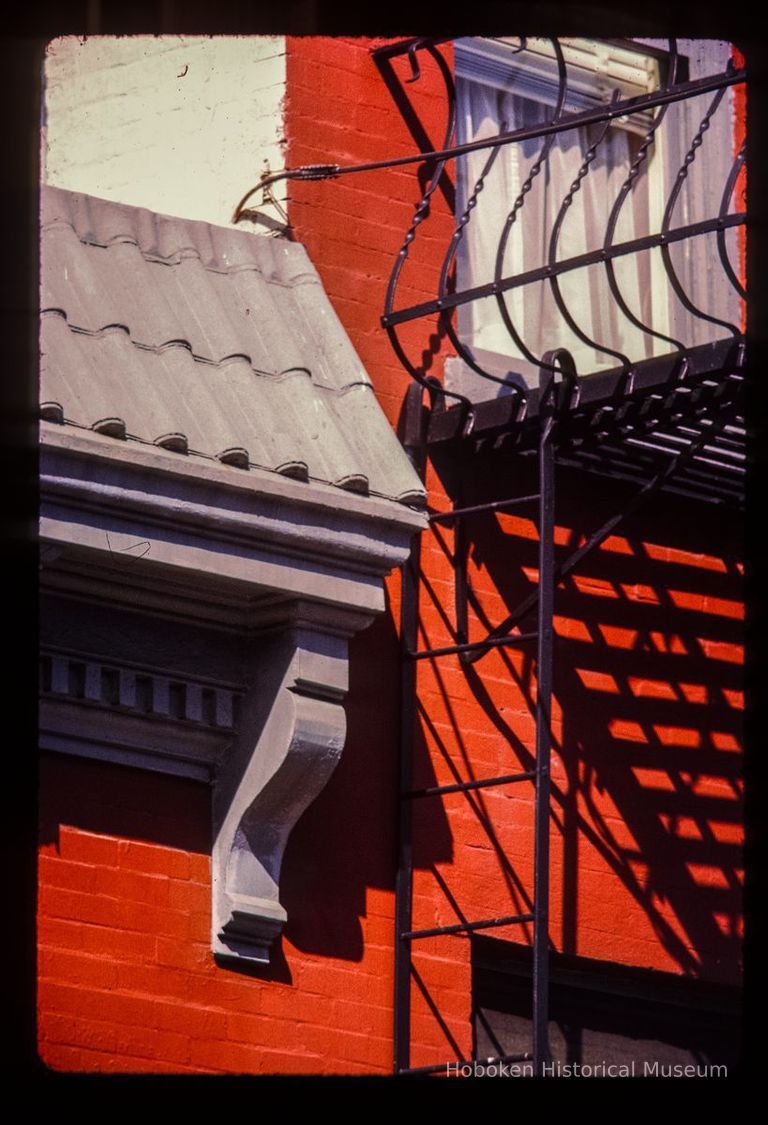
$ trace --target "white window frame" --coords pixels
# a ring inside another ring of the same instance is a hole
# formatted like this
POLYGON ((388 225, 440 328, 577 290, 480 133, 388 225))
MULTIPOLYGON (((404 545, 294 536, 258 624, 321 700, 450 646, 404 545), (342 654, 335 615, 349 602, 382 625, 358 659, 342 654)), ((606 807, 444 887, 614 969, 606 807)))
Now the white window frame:
MULTIPOLYGON (((472 39, 455 41, 455 75, 457 80, 457 143, 471 141, 462 84, 473 81, 554 107, 559 89, 559 74, 556 56, 550 39, 528 39, 522 51, 520 38, 472 39)), ((662 79, 658 50, 649 52, 640 42, 631 48, 607 41, 560 39, 567 70, 567 96, 564 110, 570 114, 596 109, 606 104, 615 88, 619 88, 622 99, 646 94, 658 89, 662 79)), ((660 230, 669 187, 673 160, 666 124, 657 130, 645 162, 648 188, 649 230, 660 230)), ((467 331, 468 310, 458 307, 458 335, 484 369, 514 385, 527 386, 537 379, 531 363, 474 345, 467 331)), ((446 362, 446 386, 480 400, 507 393, 507 389, 476 374, 458 357, 446 362)), ((653 110, 617 119, 616 126, 645 136, 653 120, 653 110)), ((669 291, 669 283, 659 251, 650 254, 651 284, 656 292, 669 291)), ((662 334, 670 335, 670 300, 654 308, 653 327, 662 334)), ((457 214, 462 214, 472 187, 457 161, 457 214)), ((459 290, 490 281, 491 277, 461 277, 461 260, 459 256, 459 290)), ((668 350, 661 341, 655 341, 654 354, 668 350)), ((471 221, 481 221, 478 207, 471 221)), ((615 366, 609 355, 604 366, 615 366)), ((465 229, 464 239, 471 237, 471 229, 465 229)), ((525 223, 525 207, 518 220, 525 223)), ((588 373, 577 363, 580 374, 588 373)))

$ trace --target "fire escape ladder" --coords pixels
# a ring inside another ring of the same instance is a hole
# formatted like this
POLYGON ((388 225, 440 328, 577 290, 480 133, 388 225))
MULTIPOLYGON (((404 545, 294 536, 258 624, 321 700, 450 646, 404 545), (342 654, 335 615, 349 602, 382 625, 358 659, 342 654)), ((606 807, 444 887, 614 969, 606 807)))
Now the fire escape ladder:
MULTIPOLYGON (((410 1067, 410 998, 413 943, 441 935, 467 934, 520 923, 533 923, 533 1034, 530 1052, 500 1057, 497 1062, 532 1062, 536 1074, 548 1060, 549 848, 552 673, 553 669, 554 539, 555 492, 553 430, 556 387, 552 367, 559 353, 547 354, 548 368, 541 368, 538 455, 539 493, 432 514, 430 524, 452 523, 456 529, 454 572, 457 594, 457 635, 466 637, 467 602, 465 521, 483 512, 531 505, 538 500, 538 539, 537 631, 487 638, 483 641, 422 650, 417 648, 419 618, 420 541, 415 544, 403 574, 401 617, 402 675, 400 848, 396 892, 396 956, 395 1071, 399 1074, 425 1074, 445 1072, 448 1062, 422 1067, 410 1067), (423 929, 412 929, 413 852, 411 807, 414 800, 526 782, 534 785, 534 897, 531 911, 423 929), (412 787, 414 737, 416 717, 416 661, 456 655, 476 659, 499 645, 526 645, 536 641, 537 683, 535 714, 536 728, 535 768, 483 779, 418 789, 412 787)), ((413 450, 415 460, 423 467, 425 450, 413 450)))

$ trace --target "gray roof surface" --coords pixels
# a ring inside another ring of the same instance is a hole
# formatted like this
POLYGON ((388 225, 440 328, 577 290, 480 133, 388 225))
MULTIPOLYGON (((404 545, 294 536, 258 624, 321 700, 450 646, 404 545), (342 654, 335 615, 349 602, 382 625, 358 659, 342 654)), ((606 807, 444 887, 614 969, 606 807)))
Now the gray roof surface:
POLYGON ((240 474, 247 465, 414 505, 424 503, 424 489, 376 400, 370 380, 333 309, 303 246, 283 240, 161 215, 142 209, 48 187, 42 191, 41 398, 43 416, 67 424, 223 462, 240 474))

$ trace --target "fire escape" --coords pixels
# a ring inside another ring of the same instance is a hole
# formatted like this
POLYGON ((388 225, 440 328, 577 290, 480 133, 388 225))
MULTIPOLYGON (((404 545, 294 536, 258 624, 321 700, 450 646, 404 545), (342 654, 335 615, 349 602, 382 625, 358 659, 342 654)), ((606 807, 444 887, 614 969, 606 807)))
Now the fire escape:
MULTIPOLYGON (((745 162, 745 145, 738 148, 720 192, 717 212, 690 224, 679 221, 688 178, 716 114, 726 112, 726 91, 746 81, 745 71, 731 61, 721 72, 690 80, 681 65, 676 42, 669 40, 661 82, 649 93, 627 99, 617 90, 599 106, 574 113, 567 108, 569 72, 560 40, 550 40, 559 85, 554 105, 546 121, 460 144, 456 143, 456 92, 452 70, 440 49, 446 40, 415 38, 378 49, 373 57, 420 150, 420 155, 355 167, 324 165, 290 171, 290 178, 321 179, 382 167, 415 164, 422 168, 421 196, 391 273, 381 323, 412 382, 406 400, 404 442, 421 471, 429 460, 454 465, 452 506, 430 512, 431 528, 451 527, 455 535, 451 562, 454 576, 453 645, 420 648, 421 544, 417 542, 404 572, 401 621, 402 679, 400 845, 396 890, 395 1073, 445 1074, 446 1059, 419 1068, 411 1065, 412 952, 415 945, 443 935, 469 935, 524 923, 533 925, 531 1050, 496 1061, 530 1062, 537 1074, 550 1056, 548 1042, 551 710, 554 648, 553 613, 557 587, 628 518, 660 492, 673 492, 705 505, 742 506, 746 442, 743 402, 746 345, 742 326, 701 306, 676 267, 671 247, 711 235, 718 249, 710 265, 741 302, 746 296, 738 270, 729 256, 728 231, 744 226, 747 215, 736 208, 745 162), (417 801, 439 801, 449 794, 515 784, 534 788, 534 885, 530 910, 436 927, 420 927, 412 909, 414 865, 413 808, 417 801), (417 713, 417 667, 421 661, 457 660, 465 666, 478 664, 491 649, 515 645, 536 652, 535 761, 497 776, 414 789, 413 760, 417 713), (472 592, 466 572, 474 522, 489 513, 516 511, 538 512, 538 581, 530 593, 480 640, 469 641, 472 592), (648 127, 615 199, 610 200, 601 245, 569 258, 558 255, 558 236, 564 215, 587 176, 613 121, 631 114, 647 114, 648 127), (456 262, 493 163, 508 146, 537 144, 539 150, 515 199, 510 199, 492 279, 469 287, 456 286, 456 262), (546 171, 557 136, 588 125, 594 138, 548 232, 549 252, 538 267, 513 276, 504 272, 504 250, 514 226, 526 223, 526 203, 546 171), (618 216, 645 171, 649 152, 663 130, 669 106, 706 95, 706 107, 669 185, 659 229, 622 242, 616 238, 618 216), (553 540, 556 468, 621 480, 635 486, 629 499, 568 556, 557 563, 553 540), (650 250, 659 250, 669 293, 695 321, 714 326, 704 344, 676 338, 645 322, 623 295, 615 263, 650 250), (564 299, 561 282, 569 273, 602 266, 616 309, 655 344, 650 357, 636 358, 593 336, 564 299), (543 282, 549 286, 562 318, 578 338, 614 360, 597 371, 578 371, 572 354, 555 340, 540 354, 530 347, 509 306, 512 293, 543 282), (456 313, 463 306, 492 298, 510 338, 539 375, 525 387, 487 369, 456 328, 456 313), (442 258, 435 298, 407 307, 399 301, 401 274, 437 191, 444 194, 457 221, 442 258), (488 384, 488 395, 479 401, 429 375, 408 353, 399 333, 402 325, 436 317, 438 329, 469 369, 488 384), (536 491, 499 495, 480 504, 463 502, 459 466, 493 450, 536 465, 536 491), (392 60, 406 57, 412 83, 418 82, 423 64, 438 68, 445 88, 447 125, 441 150, 433 147, 392 60), (481 150, 485 161, 480 177, 468 190, 464 212, 458 215, 448 170, 453 162, 481 150)), ((529 44, 521 37, 516 51, 524 52, 529 44)))
MULTIPOLYGON (((416 80, 421 52, 431 56, 443 73, 449 107, 444 149, 429 165, 430 176, 392 273, 382 323, 413 384, 409 392, 405 444, 422 468, 428 456, 468 457, 490 447, 535 457, 539 483, 535 494, 504 496, 479 505, 455 501, 450 509, 430 513, 431 528, 454 527, 454 645, 418 648, 421 569, 417 545, 404 574, 401 641, 403 647, 400 854, 397 888, 396 1015, 396 1072, 445 1073, 446 1062, 419 1068, 410 1067, 411 964, 413 944, 444 934, 470 934, 527 922, 533 925, 532 988, 532 1041, 530 1051, 497 1059, 506 1062, 531 1062, 537 1075, 548 1058, 550 761, 554 632, 553 613, 556 587, 629 516, 663 489, 709 503, 742 504, 745 432, 742 406, 745 352, 742 329, 702 309, 684 287, 668 247, 715 232, 723 284, 746 296, 727 251, 726 230, 744 224, 746 215, 730 210, 745 159, 744 145, 737 151, 721 193, 718 213, 693 224, 675 225, 676 209, 694 160, 728 87, 745 81, 745 73, 731 64, 725 72, 694 81, 680 81, 676 43, 670 42, 665 78, 659 90, 642 98, 622 99, 617 91, 609 104, 582 114, 564 113, 568 74, 560 42, 552 42, 560 87, 551 119, 542 126, 518 130, 482 142, 486 163, 470 191, 443 260, 436 299, 406 309, 397 305, 399 275, 449 160, 463 155, 453 143, 456 101, 452 76, 434 41, 413 40, 379 52, 376 61, 400 104, 403 100, 390 59, 406 51, 416 80), (534 884, 531 911, 422 929, 412 919, 413 852, 412 801, 439 800, 450 793, 519 784, 534 787, 534 884), (416 718, 416 663, 422 660, 458 659, 466 665, 477 663, 495 646, 536 646, 535 763, 499 776, 422 789, 412 788, 413 743, 416 718), (651 336, 660 335, 628 306, 612 268, 617 258, 660 247, 669 289, 695 318, 717 325, 716 340, 695 347, 670 338, 668 352, 635 362, 627 355, 606 371, 578 374, 571 353, 555 346, 540 355, 532 354, 505 301, 513 289, 548 281, 561 314, 579 338, 595 344, 563 299, 557 280, 569 272, 602 263, 615 303, 632 323, 651 336), (474 403, 428 376, 409 358, 397 335, 400 324, 435 314, 449 342, 472 370, 493 384, 503 381, 482 366, 454 328, 453 310, 492 295, 502 320, 521 353, 538 367, 538 385, 474 403), (530 509, 538 508, 538 585, 480 641, 468 641, 471 593, 467 578, 467 559, 473 521, 490 512, 530 509), (653 107, 650 126, 610 210, 601 247, 567 260, 557 256, 557 237, 562 220, 614 118, 653 107), (455 259, 488 172, 503 145, 538 142, 538 155, 507 215, 492 281, 459 292, 452 284, 455 259), (587 123, 599 129, 561 205, 550 233, 548 260, 521 276, 503 276, 504 244, 514 223, 524 223, 526 198, 549 159, 556 134, 587 123), (616 223, 670 104, 705 93, 709 102, 668 193, 660 229, 622 244, 615 240, 616 223), (636 482, 633 496, 564 560, 555 564, 554 541, 555 465, 636 482)), ((422 142, 423 130, 412 129, 415 139, 422 142)))

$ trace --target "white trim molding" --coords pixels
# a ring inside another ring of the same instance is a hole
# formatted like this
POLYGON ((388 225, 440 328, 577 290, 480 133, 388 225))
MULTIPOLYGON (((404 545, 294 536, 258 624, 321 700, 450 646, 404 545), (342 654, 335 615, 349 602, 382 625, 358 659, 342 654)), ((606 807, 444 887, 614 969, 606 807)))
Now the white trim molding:
MULTIPOLYGON (((457 40, 455 46, 455 69, 457 78, 478 82, 543 104, 556 105, 559 88, 559 70, 551 39, 528 37, 522 50, 519 38, 470 38, 457 40)), ((579 112, 597 108, 609 101, 613 91, 619 89, 622 99, 641 96, 659 88, 659 62, 653 54, 644 52, 642 46, 633 49, 605 41, 567 38, 560 40, 567 76, 566 109, 570 112, 579 112)), ((618 119, 617 124, 636 132, 646 133, 653 119, 653 110, 618 119)))
POLYGON ((297 820, 326 784, 342 753, 346 729, 343 704, 348 687, 348 640, 385 609, 382 577, 407 558, 412 535, 426 525, 425 515, 394 501, 345 493, 343 507, 333 486, 213 464, 190 466, 188 459, 158 447, 136 448, 110 437, 45 422, 41 424, 41 557, 43 590, 41 744, 46 749, 206 780, 212 786, 212 948, 219 958, 264 963, 287 918, 279 899, 280 868, 287 840, 297 820))
POLYGON ((340 759, 347 727, 342 703, 347 690, 347 638, 304 626, 287 628, 268 640, 259 654, 258 690, 249 696, 234 744, 222 764, 214 792, 213 898, 212 945, 218 957, 268 961, 270 944, 286 922, 286 913, 279 901, 279 877, 284 849, 294 824, 324 786, 340 759))

